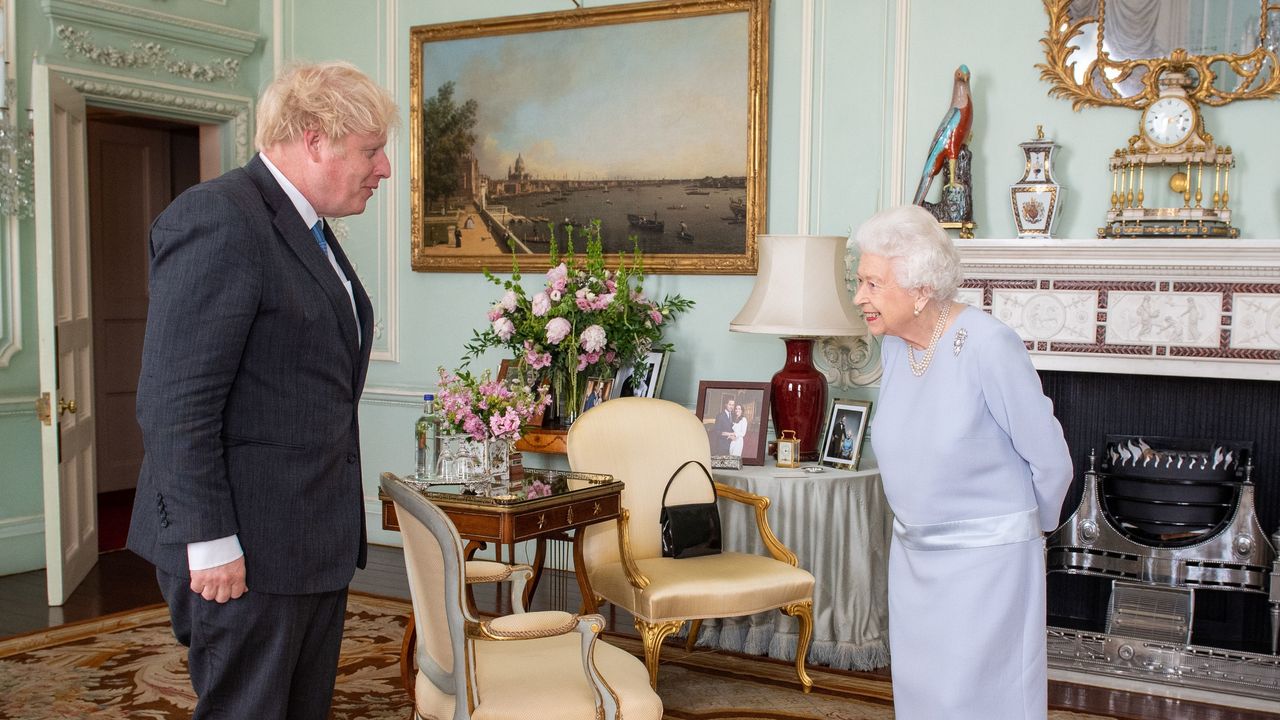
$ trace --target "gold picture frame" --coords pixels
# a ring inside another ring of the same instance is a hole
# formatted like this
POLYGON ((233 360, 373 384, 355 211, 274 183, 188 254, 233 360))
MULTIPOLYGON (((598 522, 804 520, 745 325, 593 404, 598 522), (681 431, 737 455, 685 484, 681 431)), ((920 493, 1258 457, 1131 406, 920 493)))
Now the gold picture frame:
POLYGON ((578 253, 580 229, 599 219, 607 260, 615 266, 621 252, 642 249, 646 273, 754 274, 758 266, 756 235, 764 229, 767 149, 768 0, 667 0, 410 27, 410 193, 412 269, 423 272, 508 271, 514 257, 523 271, 547 269, 552 236, 562 252, 571 231, 578 253), (645 47, 643 64, 623 48, 645 47))

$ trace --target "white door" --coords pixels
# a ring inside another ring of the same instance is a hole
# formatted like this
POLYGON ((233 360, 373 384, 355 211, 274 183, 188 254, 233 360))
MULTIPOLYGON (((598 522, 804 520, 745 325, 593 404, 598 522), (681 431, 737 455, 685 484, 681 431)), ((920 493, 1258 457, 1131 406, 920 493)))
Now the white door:
POLYGON ((35 206, 38 336, 42 414, 41 431, 48 604, 62 605, 96 562, 98 553, 94 437, 94 408, 91 301, 89 274, 86 150, 86 119, 84 98, 42 64, 34 63, 32 88, 35 146, 35 206))

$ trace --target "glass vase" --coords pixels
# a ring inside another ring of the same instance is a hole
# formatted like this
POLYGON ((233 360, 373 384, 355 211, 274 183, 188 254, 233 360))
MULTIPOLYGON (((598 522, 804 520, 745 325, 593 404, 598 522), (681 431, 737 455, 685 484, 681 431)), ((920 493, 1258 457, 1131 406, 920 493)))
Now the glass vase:
POLYGON ((489 437, 478 441, 467 433, 441 435, 441 448, 438 465, 440 479, 446 482, 462 484, 465 490, 475 494, 484 495, 494 486, 504 484, 509 479, 511 454, 514 443, 511 439, 489 437))
POLYGON ((573 369, 559 368, 552 377, 557 423, 560 427, 569 427, 581 412, 583 400, 583 393, 587 383, 584 374, 573 369))

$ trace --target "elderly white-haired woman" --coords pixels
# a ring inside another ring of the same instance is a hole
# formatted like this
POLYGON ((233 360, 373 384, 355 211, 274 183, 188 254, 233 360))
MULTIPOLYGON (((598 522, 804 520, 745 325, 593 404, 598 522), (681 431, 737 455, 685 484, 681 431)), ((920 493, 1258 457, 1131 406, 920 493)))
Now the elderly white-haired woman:
POLYGON ((947 233, 928 212, 914 205, 886 209, 866 221, 854 236, 860 251, 856 300, 873 334, 882 337, 883 376, 871 438, 895 521, 889 568, 890 641, 896 717, 900 720, 1045 718, 1047 714, 1046 602, 1043 532, 1054 529, 1073 474, 1069 450, 1021 338, 1011 329, 984 312, 953 300, 962 278, 959 255, 947 233))

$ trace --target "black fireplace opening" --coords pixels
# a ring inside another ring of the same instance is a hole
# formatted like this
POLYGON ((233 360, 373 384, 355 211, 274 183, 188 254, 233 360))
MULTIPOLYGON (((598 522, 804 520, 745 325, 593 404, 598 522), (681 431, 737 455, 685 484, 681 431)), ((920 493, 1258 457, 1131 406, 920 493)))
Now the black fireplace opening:
MULTIPOLYGON (((1188 447, 1187 454, 1210 453, 1203 476, 1194 483, 1194 501, 1180 501, 1178 518, 1153 520, 1146 515, 1164 484, 1186 484, 1177 479, 1142 477, 1150 468, 1119 474, 1119 482, 1103 481, 1109 512, 1131 517, 1124 532, 1136 541, 1172 547, 1193 542, 1222 524, 1224 511, 1235 503, 1240 472, 1247 461, 1259 525, 1269 537, 1280 525, 1280 382, 1073 372, 1045 371, 1040 373, 1046 395, 1054 402, 1055 412, 1064 429, 1074 462, 1075 479, 1059 520, 1066 520, 1079 505, 1090 454, 1109 471, 1116 461, 1114 444, 1108 451, 1108 440, 1122 435, 1137 438, 1231 438, 1231 442, 1188 447), (1238 454, 1230 472, 1214 474, 1212 453, 1217 446, 1234 448, 1238 454)), ((1191 644, 1262 653, 1270 652, 1270 621, 1268 599, 1261 594, 1196 588, 1191 644)), ((1054 572, 1048 578, 1048 619, 1051 626, 1096 632, 1104 631, 1112 585, 1111 578, 1054 572)), ((1141 448, 1128 453, 1143 456, 1141 448)))

